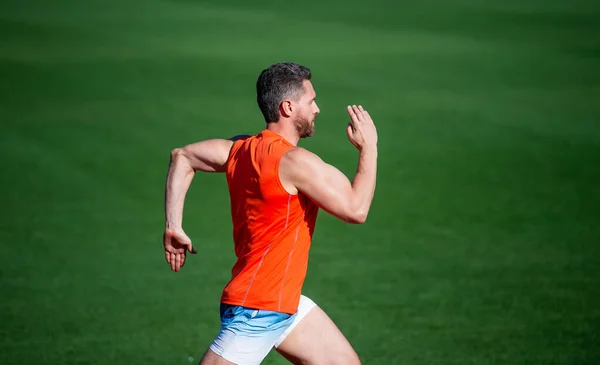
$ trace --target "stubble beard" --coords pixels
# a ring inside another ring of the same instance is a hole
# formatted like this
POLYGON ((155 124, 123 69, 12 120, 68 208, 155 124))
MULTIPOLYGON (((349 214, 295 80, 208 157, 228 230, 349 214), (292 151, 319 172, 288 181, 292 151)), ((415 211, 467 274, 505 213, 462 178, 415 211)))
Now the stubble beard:
POLYGON ((300 117, 294 121, 294 125, 296 130, 301 138, 305 138, 310 137, 314 135, 314 118, 312 122, 308 119, 303 117, 300 117))

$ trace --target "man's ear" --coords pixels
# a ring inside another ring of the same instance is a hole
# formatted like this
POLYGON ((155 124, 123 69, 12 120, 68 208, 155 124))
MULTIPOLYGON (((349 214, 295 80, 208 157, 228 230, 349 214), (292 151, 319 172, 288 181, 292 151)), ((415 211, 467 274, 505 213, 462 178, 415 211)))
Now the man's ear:
POLYGON ((293 110, 292 101, 290 100, 284 100, 280 105, 280 112, 281 116, 289 118, 290 117, 291 117, 293 110))

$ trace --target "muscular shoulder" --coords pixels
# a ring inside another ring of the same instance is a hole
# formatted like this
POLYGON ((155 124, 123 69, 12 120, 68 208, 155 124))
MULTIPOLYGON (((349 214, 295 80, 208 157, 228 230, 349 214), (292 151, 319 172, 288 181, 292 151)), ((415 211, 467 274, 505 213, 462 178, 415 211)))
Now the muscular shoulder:
POLYGON ((281 166, 288 170, 298 173, 301 173, 307 169, 309 169, 318 163, 322 161, 317 155, 303 148, 299 147, 293 147, 286 152, 282 157, 281 166))
POLYGON ((318 175, 319 166, 324 163, 316 154, 300 147, 293 147, 284 154, 281 160, 279 168, 279 176, 282 184, 289 193, 294 194, 298 192, 298 186, 301 186, 303 182, 310 180, 313 176, 318 175))

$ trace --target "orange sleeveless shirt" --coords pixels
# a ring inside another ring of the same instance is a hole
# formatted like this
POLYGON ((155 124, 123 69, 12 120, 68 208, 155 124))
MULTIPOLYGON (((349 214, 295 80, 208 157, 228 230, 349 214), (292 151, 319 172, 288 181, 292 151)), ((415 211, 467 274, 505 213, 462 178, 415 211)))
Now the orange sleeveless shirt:
POLYGON ((296 313, 307 268, 310 245, 319 207, 302 193, 291 195, 284 189, 280 181, 278 168, 281 158, 293 145, 277 134, 267 129, 258 134, 235 142, 230 152, 226 170, 226 176, 230 194, 233 235, 237 260, 232 270, 232 278, 223 291, 221 302, 228 304, 292 314, 296 313))

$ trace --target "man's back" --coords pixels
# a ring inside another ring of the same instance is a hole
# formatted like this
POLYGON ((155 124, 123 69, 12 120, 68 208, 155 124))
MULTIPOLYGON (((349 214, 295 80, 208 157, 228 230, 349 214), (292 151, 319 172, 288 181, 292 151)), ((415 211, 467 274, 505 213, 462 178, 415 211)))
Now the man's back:
POLYGON ((233 145, 227 162, 226 173, 230 193, 234 243, 237 261, 232 270, 232 279, 224 290, 221 302, 228 304, 295 314, 299 302, 308 262, 308 256, 318 208, 311 200, 302 194, 290 195, 281 184, 278 169, 281 158, 293 145, 277 134, 267 129, 257 135, 238 141, 233 145))

